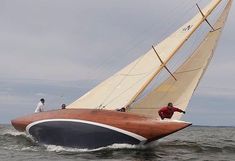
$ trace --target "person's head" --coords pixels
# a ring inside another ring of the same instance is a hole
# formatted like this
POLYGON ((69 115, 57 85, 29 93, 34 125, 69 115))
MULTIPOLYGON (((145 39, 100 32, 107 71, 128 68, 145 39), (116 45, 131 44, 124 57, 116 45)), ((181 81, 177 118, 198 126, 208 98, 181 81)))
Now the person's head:
POLYGON ((62 109, 65 109, 66 107, 65 103, 64 105, 63 103, 61 106, 62 109))
POLYGON ((40 101, 44 104, 45 101, 44 98, 41 98, 40 101))
POLYGON ((126 109, 123 107, 119 110, 122 112, 125 112, 126 109))
POLYGON ((168 104, 168 107, 173 107, 173 105, 170 101, 168 104))

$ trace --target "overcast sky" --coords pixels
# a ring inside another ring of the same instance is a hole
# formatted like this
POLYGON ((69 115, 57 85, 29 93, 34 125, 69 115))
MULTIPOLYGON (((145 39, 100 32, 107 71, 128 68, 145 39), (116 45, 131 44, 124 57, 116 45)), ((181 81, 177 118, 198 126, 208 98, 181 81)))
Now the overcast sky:
MULTIPOLYGON (((200 6, 204 6, 209 0, 173 0, 101 0, 97 1, 91 0, 39 0, 35 1, 27 0, 0 0, 0 105, 0 123, 8 123, 13 118, 33 112, 38 101, 41 97, 45 97, 48 109, 52 109, 58 107, 62 103, 68 104, 73 101, 100 82, 143 54, 151 48, 151 45, 159 42, 198 12, 194 4, 198 2, 200 6)), ((235 126, 235 109, 234 105, 235 95, 235 69, 234 71, 235 57, 234 53, 235 49, 234 41, 235 39, 235 19, 231 17, 235 16, 235 4, 233 4, 228 20, 218 46, 214 57, 208 69, 190 103, 187 113, 182 119, 201 125, 230 125, 235 126)), ((218 12, 222 9, 218 8, 218 12)))

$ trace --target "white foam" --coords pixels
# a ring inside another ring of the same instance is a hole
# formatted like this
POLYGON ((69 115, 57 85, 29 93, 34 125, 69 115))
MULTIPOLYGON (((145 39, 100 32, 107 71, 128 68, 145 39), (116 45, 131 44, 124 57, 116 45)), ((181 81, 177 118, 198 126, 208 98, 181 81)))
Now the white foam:
POLYGON ((30 147, 25 147, 21 148, 21 151, 38 151, 38 147, 32 146, 28 146, 30 147))
POLYGON ((26 136, 26 133, 25 132, 21 132, 11 129, 6 129, 8 130, 4 130, 2 133, 3 135, 7 135, 8 133, 8 135, 17 136, 22 136, 22 135, 26 136))
POLYGON ((90 149, 84 148, 85 149, 79 148, 73 148, 60 146, 52 145, 43 145, 45 146, 47 151, 54 152, 87 152, 98 151, 108 149, 134 149, 143 148, 143 144, 142 146, 138 145, 124 144, 114 144, 109 146, 103 147, 102 147, 94 149, 90 149))
POLYGON ((32 142, 36 142, 31 135, 29 135, 24 132, 20 132, 13 129, 9 129, 5 130, 1 133, 4 135, 9 135, 17 137, 17 136, 21 136, 26 138, 27 139, 31 140, 32 142))
POLYGON ((90 150, 86 149, 72 148, 66 147, 54 145, 42 145, 45 146, 47 151, 54 152, 85 152, 90 150))

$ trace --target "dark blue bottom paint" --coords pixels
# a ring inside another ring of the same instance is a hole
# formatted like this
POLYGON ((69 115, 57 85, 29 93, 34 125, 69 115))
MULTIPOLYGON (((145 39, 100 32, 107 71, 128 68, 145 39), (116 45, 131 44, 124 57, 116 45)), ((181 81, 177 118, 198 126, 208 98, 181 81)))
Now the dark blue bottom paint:
POLYGON ((44 122, 36 124, 29 128, 28 132, 40 143, 56 145, 71 147, 82 148, 94 149, 96 148, 103 147, 117 143, 138 144, 141 142, 137 139, 122 133, 106 128, 90 124, 78 122, 66 121, 47 121, 49 122, 44 122))

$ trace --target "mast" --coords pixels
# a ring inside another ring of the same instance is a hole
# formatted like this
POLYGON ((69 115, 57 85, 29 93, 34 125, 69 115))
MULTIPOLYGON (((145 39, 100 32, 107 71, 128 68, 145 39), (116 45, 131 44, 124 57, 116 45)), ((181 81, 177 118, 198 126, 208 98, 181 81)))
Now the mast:
MULTIPOLYGON (((174 34, 176 34, 180 31, 189 31, 188 35, 183 39, 179 43, 166 60, 162 62, 164 65, 162 65, 162 67, 158 69, 142 87, 130 101, 127 106, 131 104, 132 104, 133 101, 142 93, 155 77, 161 71, 165 64, 167 64, 171 59, 174 55, 182 46, 196 30, 207 18, 218 5, 221 1, 222 0, 212 0, 210 4, 198 13, 192 20, 188 22, 182 27, 170 36, 174 36, 174 34), (193 24, 192 22, 194 18, 195 20, 197 16, 198 16, 201 15, 201 18, 197 23, 193 24)), ((158 48, 158 44, 157 46, 153 47, 154 49, 158 48)), ((163 41, 167 41, 167 38, 166 40, 163 41)))
POLYGON ((204 17, 200 12, 189 21, 168 37, 157 45, 154 48, 158 54, 158 57, 153 49, 152 49, 119 71, 109 78, 102 82, 94 88, 89 91, 84 95, 69 105, 68 104, 67 108, 87 108, 94 109, 96 108, 101 109, 114 110, 122 107, 126 107, 132 103, 138 96, 149 84, 159 73, 162 69, 173 56, 181 47, 202 23, 211 13, 222 0, 213 0, 202 10, 204 17))
MULTIPOLYGON (((152 117, 156 118, 158 117, 157 112, 161 107, 165 106, 168 102, 172 102, 178 107, 184 111, 187 107, 189 102, 193 94, 205 72, 208 66, 213 55, 219 39, 229 13, 230 7, 231 9, 232 0, 229 0, 224 10, 216 22, 214 26, 213 26, 216 30, 210 32, 206 35, 204 39, 198 47, 188 59, 173 73, 176 77, 178 81, 176 81, 170 77, 157 87, 137 103, 132 106, 129 110, 129 112, 141 115, 144 115, 148 117, 152 117)), ((180 119, 182 113, 176 113, 171 119, 180 119)))

